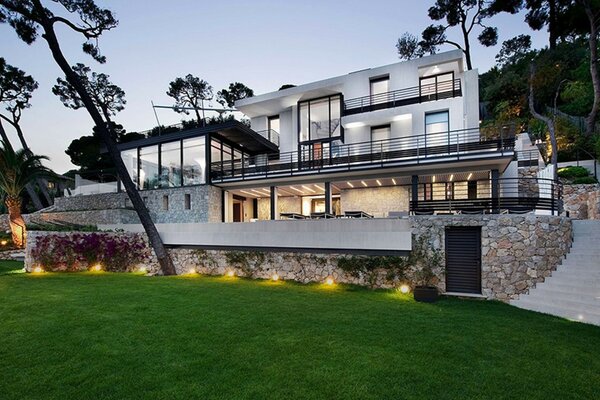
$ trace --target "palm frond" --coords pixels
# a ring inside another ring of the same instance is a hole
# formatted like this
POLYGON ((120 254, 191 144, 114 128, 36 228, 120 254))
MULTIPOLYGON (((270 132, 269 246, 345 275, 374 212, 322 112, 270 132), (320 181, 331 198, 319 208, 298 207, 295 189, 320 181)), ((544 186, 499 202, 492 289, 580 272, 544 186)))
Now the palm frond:
POLYGON ((18 197, 28 184, 39 178, 52 178, 56 176, 54 172, 42 164, 42 161, 50 159, 47 156, 35 155, 23 149, 14 150, 8 146, 2 141, 0 141, 0 190, 9 196, 18 197))

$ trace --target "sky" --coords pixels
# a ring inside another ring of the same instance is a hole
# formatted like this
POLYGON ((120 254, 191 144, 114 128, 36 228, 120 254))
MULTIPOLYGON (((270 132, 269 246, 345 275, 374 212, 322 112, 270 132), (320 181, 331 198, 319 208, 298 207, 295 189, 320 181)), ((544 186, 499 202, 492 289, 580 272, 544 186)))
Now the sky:
MULTIPOLYGON (((174 101, 165 94, 170 80, 190 73, 210 82, 215 92, 235 81, 242 82, 259 94, 277 90, 283 83, 302 84, 359 70, 398 62, 395 44, 401 33, 408 32, 418 35, 430 22, 426 12, 434 1, 384 0, 320 0, 289 1, 261 0, 246 1, 238 0, 217 1, 189 0, 97 0, 96 4, 113 10, 119 21, 118 27, 104 34, 100 40, 101 51, 107 58, 107 64, 100 65, 81 51, 82 38, 64 28, 58 31, 64 53, 71 64, 82 62, 96 71, 108 74, 113 82, 126 90, 127 107, 114 119, 130 131, 149 130, 157 124, 150 101, 158 105, 171 105, 174 101)), ((22 126, 30 146, 35 153, 50 156, 49 166, 61 174, 74 167, 64 151, 72 140, 92 132, 93 123, 85 110, 74 111, 65 107, 50 90, 61 74, 53 60, 44 40, 40 39, 30 46, 19 40, 9 25, 1 24, 0 29, 0 54, 8 63, 25 71, 39 81, 39 88, 34 92, 31 108, 23 113, 22 126)), ((474 67, 484 72, 494 65, 494 59, 503 41, 522 33, 530 34, 535 48, 546 46, 547 32, 531 32, 521 15, 498 15, 488 22, 499 29, 499 46, 488 48, 475 44, 472 56, 474 67)), ((185 117, 170 110, 157 110, 160 122, 165 125, 177 123, 185 117)), ((13 143, 19 143, 13 133, 4 123, 13 143)), ((454 49, 448 45, 439 51, 454 49)))

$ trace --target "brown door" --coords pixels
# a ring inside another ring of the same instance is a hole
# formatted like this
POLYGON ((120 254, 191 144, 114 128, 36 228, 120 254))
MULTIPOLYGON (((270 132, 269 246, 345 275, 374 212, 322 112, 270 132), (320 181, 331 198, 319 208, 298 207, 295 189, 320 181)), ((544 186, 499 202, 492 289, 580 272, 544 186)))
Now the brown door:
POLYGON ((243 210, 242 204, 239 202, 234 202, 233 205, 233 222, 242 222, 243 220, 242 216, 243 210))

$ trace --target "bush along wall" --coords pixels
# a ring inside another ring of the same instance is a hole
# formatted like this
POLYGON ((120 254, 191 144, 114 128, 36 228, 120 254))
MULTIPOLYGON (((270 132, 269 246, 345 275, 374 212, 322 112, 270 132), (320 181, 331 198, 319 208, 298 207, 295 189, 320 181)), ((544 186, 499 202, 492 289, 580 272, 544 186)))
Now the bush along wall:
POLYGON ((153 257, 144 235, 131 233, 92 232, 88 233, 76 232, 31 232, 28 243, 26 254, 26 267, 29 271, 36 267, 40 267, 45 271, 82 271, 98 267, 105 271, 118 272, 127 272, 136 270, 139 266, 148 263, 153 257))

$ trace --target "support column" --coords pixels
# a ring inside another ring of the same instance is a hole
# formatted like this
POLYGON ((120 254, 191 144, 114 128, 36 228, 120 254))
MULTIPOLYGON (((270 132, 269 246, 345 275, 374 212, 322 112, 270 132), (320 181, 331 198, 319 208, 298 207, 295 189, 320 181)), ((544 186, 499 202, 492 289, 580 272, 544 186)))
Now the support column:
POLYGON ((324 183, 325 195, 325 213, 330 214, 332 214, 332 199, 331 182, 326 182, 324 183))
POLYGON ((272 220, 276 220, 277 218, 278 202, 278 191, 276 186, 271 186, 270 189, 270 219, 272 220))
POLYGON ((499 199, 500 195, 499 184, 499 171, 496 169, 492 169, 490 174, 491 178, 491 186, 492 208, 492 213, 496 214, 499 213, 499 199))
POLYGON ((412 209, 413 211, 417 209, 418 209, 418 175, 414 175, 412 176, 411 185, 411 197, 412 209))

